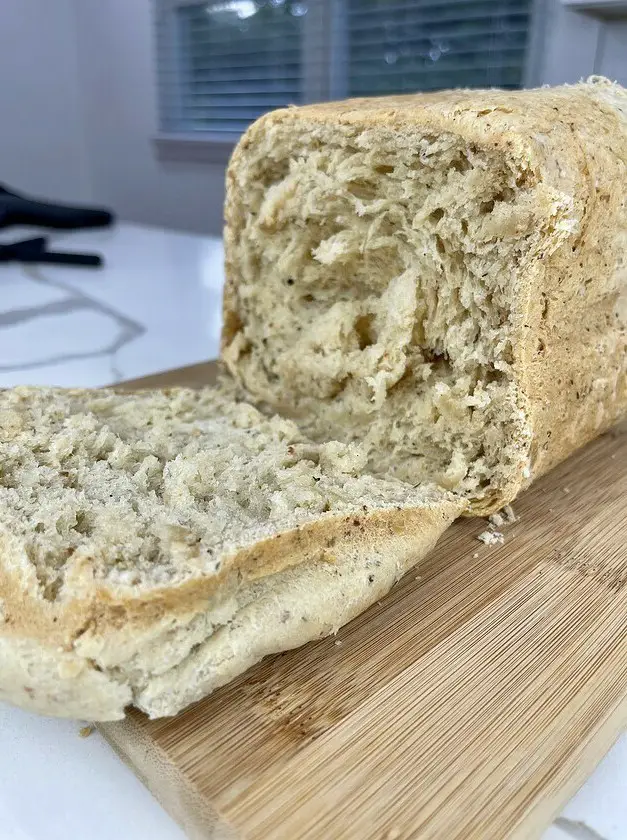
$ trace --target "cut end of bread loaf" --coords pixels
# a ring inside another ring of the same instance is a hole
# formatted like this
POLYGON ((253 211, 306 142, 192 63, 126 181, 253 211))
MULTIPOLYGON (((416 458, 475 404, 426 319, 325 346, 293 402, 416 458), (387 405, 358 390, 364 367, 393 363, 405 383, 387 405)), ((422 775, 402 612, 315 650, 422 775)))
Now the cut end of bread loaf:
POLYGON ((252 127, 233 156, 228 178, 227 217, 227 277, 223 355, 230 369, 255 398, 292 415, 311 436, 364 441, 371 470, 416 484, 427 479, 470 497, 480 508, 498 507, 515 496, 529 472, 534 420, 522 374, 540 345, 532 333, 548 303, 539 294, 548 260, 581 229, 581 206, 568 121, 576 108, 599 109, 589 92, 593 84, 549 92, 464 91, 327 104, 274 112, 252 127))
POLYGON ((272 117, 247 150, 245 170, 236 168, 240 200, 232 234, 231 260, 239 269, 237 308, 227 323, 225 358, 249 389, 293 413, 314 434, 365 440, 373 469, 415 483, 428 479, 477 497, 488 487, 501 490, 512 470, 519 472, 525 464, 528 441, 520 399, 512 379, 514 304, 519 293, 518 268, 540 248, 569 208, 538 202, 538 181, 527 160, 521 162, 504 148, 486 147, 451 133, 408 127, 403 134, 394 128, 313 119, 315 114, 286 113, 272 117))
MULTIPOLYGON (((145 392, 132 395, 100 392, 21 388, 0 393, 0 605, 0 698, 46 713, 100 719, 120 718, 131 701, 153 714, 172 714, 266 653, 286 647, 284 622, 264 627, 262 635, 242 617, 263 592, 270 615, 284 597, 293 600, 294 585, 306 608, 307 592, 298 584, 300 574, 325 579, 316 567, 335 569, 352 564, 344 583, 348 591, 361 587, 372 563, 382 564, 384 546, 390 548, 376 591, 417 560, 462 508, 460 502, 433 488, 413 489, 398 481, 375 479, 362 473, 365 458, 358 446, 330 442, 322 445, 309 442, 290 420, 264 417, 250 405, 232 401, 228 387, 222 390, 145 392), (183 683, 176 675, 188 659, 217 644, 230 646, 233 632, 241 648, 191 672, 183 683), (369 559, 361 566, 354 561, 357 556, 369 559)), ((330 623, 336 628, 357 605, 368 606, 367 590, 343 604, 331 587, 317 594, 321 613, 291 635, 297 640, 314 638, 330 623)))

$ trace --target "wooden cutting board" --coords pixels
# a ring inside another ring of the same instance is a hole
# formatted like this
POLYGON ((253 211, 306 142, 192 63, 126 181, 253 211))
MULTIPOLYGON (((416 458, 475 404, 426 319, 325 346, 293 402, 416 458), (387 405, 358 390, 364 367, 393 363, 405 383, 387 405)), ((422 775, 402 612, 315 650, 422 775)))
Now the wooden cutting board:
MULTIPOLYGON (((627 428, 621 427, 593 443, 523 495, 515 506, 520 521, 507 529, 504 545, 489 547, 475 539, 485 526, 481 519, 456 522, 420 568, 406 576, 388 596, 333 637, 266 660, 238 680, 176 718, 152 722, 134 712, 125 722, 103 725, 100 730, 192 838, 245 838, 249 840, 384 840, 422 838, 437 840, 495 840, 538 837, 607 751, 627 721, 627 428)), ((202 384, 214 378, 215 366, 202 365, 140 381, 140 385, 202 384)))

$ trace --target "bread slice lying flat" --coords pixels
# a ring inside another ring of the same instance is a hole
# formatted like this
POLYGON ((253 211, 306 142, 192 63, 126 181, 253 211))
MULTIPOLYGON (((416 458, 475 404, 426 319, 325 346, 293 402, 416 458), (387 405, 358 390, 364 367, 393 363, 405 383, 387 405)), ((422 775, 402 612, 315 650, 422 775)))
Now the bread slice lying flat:
POLYGON ((272 112, 251 127, 234 153, 227 178, 227 277, 223 355, 231 371, 255 398, 296 419, 314 439, 364 440, 372 470, 417 484, 426 479, 467 495, 477 513, 494 510, 510 500, 532 479, 612 424, 626 410, 627 238, 627 92, 606 80, 594 79, 586 84, 526 91, 455 91, 321 104, 272 112))
POLYGON ((152 716, 170 715, 229 680, 266 655, 330 634, 377 599, 431 548, 443 530, 463 509, 464 503, 444 491, 428 487, 417 490, 397 480, 375 479, 363 473, 365 456, 356 445, 309 443, 290 420, 264 417, 248 404, 233 402, 225 389, 177 390, 122 395, 114 392, 23 388, 0 392, 0 698, 46 714, 108 720, 122 717, 126 706, 134 704, 152 716))

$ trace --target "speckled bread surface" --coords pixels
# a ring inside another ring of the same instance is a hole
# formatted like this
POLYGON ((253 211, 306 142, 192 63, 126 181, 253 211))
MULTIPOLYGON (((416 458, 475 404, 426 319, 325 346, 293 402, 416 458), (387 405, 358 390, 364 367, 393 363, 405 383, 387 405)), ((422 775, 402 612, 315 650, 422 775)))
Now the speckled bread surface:
POLYGON ((383 595, 406 570, 419 561, 463 507, 461 500, 432 486, 414 489, 397 480, 376 479, 363 473, 365 458, 358 446, 338 443, 312 444, 290 420, 263 416, 249 404, 233 401, 229 383, 220 388, 196 391, 181 389, 125 394, 103 391, 20 388, 0 392, 0 699, 46 714, 104 720, 120 718, 131 703, 153 716, 171 715, 233 678, 267 654, 290 648, 331 633, 383 595))
POLYGON ((229 369, 255 400, 294 418, 313 439, 363 440, 372 470, 416 484, 428 479, 468 497, 476 513, 490 512, 510 501, 533 479, 614 423, 626 410, 627 236, 627 94, 623 88, 598 77, 577 85, 524 91, 464 90, 329 103, 274 111, 253 124, 236 148, 227 174, 226 282, 222 352, 229 369))

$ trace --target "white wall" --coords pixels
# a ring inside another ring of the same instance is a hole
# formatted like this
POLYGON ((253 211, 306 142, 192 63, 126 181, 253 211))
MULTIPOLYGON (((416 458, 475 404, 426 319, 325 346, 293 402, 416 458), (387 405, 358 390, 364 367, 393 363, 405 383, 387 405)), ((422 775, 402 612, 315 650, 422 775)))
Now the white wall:
POLYGON ((74 10, 72 0, 0 0, 0 182, 28 192, 62 200, 81 201, 89 198, 90 190, 79 98, 74 10))
POLYGON ((551 85, 576 82, 592 74, 604 75, 627 86, 627 2, 620 6, 616 2, 611 16, 595 7, 599 0, 589 0, 588 9, 578 9, 564 5, 560 0, 538 0, 543 6, 545 14, 541 33, 542 37, 534 56, 534 61, 538 63, 536 81, 551 85))
POLYGON ((90 161, 91 181, 95 200, 113 206, 123 219, 192 231, 221 233, 224 177, 225 166, 205 163, 164 162, 157 159, 152 141, 157 131, 157 98, 154 62, 154 31, 151 0, 75 0, 83 108, 90 161))
POLYGON ((623 85, 627 87, 627 13, 619 20, 607 21, 603 24, 597 56, 596 72, 618 81, 623 85))

